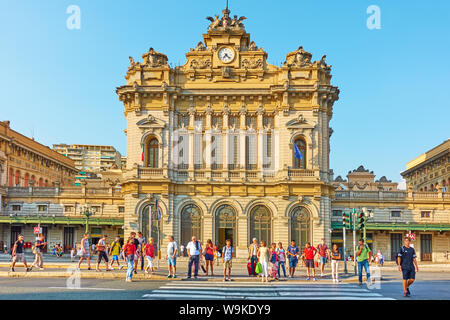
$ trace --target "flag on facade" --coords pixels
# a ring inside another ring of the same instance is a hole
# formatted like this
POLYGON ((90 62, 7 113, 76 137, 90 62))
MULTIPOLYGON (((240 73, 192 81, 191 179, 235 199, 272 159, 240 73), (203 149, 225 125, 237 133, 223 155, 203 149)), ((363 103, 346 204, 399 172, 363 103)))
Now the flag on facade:
POLYGON ((143 143, 142 148, 141 161, 144 161, 144 145, 143 143))
POLYGON ((157 212, 157 220, 160 220, 161 218, 161 211, 159 207, 158 200, 155 201, 155 205, 157 212))
POLYGON ((296 143, 295 145, 294 143, 295 157, 296 158, 301 160, 303 158, 302 154, 299 149, 296 143))

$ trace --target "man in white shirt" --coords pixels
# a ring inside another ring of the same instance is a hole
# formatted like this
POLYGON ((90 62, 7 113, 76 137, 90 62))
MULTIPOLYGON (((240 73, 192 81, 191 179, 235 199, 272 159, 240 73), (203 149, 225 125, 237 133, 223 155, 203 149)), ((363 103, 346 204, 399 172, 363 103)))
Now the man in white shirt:
POLYGON ((166 257, 168 261, 168 265, 169 273, 168 278, 176 278, 176 262, 178 247, 177 249, 177 244, 174 240, 173 236, 169 236, 169 242, 167 248, 167 255, 166 257))
POLYGON ((197 279, 198 277, 198 271, 200 259, 200 253, 202 252, 202 248, 200 242, 196 240, 198 239, 194 236, 193 235, 191 243, 190 241, 186 247, 189 259, 188 268, 188 277, 186 278, 190 279, 191 278, 192 268, 192 264, 194 264, 194 278, 197 279))

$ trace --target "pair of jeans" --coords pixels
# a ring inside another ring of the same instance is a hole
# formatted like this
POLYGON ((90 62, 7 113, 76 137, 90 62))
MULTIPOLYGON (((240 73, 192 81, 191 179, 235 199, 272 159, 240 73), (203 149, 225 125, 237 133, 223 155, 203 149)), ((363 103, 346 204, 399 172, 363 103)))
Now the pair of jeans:
POLYGON ((127 265, 128 267, 126 275, 126 280, 131 280, 133 275, 134 267, 134 256, 130 255, 128 255, 126 261, 127 259, 127 265))
POLYGON ((257 256, 251 256, 250 265, 251 263, 251 275, 256 275, 255 269, 257 262, 258 259, 257 256))
POLYGON ((195 267, 194 273, 194 277, 196 277, 198 276, 199 260, 199 255, 194 255, 189 257, 188 270, 188 278, 192 277, 191 276, 192 270, 192 265, 194 262, 194 269, 195 267))
POLYGON ((283 269, 284 277, 286 277, 285 262, 286 261, 279 261, 278 275, 280 278, 280 271, 281 267, 283 269))
POLYGON ((362 268, 364 268, 366 272, 367 277, 367 281, 369 281, 370 277, 370 274, 369 263, 368 259, 367 259, 360 262, 358 260, 358 272, 359 282, 362 283, 362 268))
POLYGON ((40 268, 44 267, 43 266, 43 257, 41 252, 36 252, 35 257, 35 259, 32 265, 32 266, 36 266, 40 268))

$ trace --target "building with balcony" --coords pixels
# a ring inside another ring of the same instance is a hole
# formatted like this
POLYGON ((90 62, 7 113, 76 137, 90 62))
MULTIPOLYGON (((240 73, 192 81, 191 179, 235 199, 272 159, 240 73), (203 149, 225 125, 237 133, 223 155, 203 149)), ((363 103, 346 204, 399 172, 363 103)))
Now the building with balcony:
POLYGON ((330 240, 331 197, 334 191, 329 163, 329 142, 332 131, 328 125, 333 113, 333 103, 338 100, 339 90, 330 83, 331 73, 324 56, 318 61, 312 61, 312 55, 301 47, 287 54, 285 64, 279 67, 267 63, 267 53, 252 41, 241 20, 231 17, 227 7, 222 17, 210 25, 202 41, 186 53, 186 64, 173 68, 169 66, 167 56, 151 48, 136 62, 131 56, 125 84, 117 88, 118 97, 123 103, 127 126, 127 163, 123 178, 122 188, 125 204, 125 232, 140 230, 146 232, 160 228, 164 242, 170 234, 185 245, 193 234, 202 240, 211 239, 221 247, 227 238, 231 239, 239 257, 246 257, 248 242, 254 237, 270 242, 296 240, 301 246, 307 241, 318 242, 322 236, 330 240), (162 220, 152 219, 154 225, 148 226, 148 215, 155 215, 155 210, 149 211, 157 198, 162 215, 162 220))
POLYGON ((74 161, 75 166, 78 170, 83 172, 98 173, 110 169, 121 168, 122 164, 122 159, 121 155, 113 146, 93 145, 88 145, 74 144, 70 145, 64 144, 54 144, 52 149, 68 157, 74 161))
POLYGON ((76 172, 73 160, 66 157, 37 142, 33 138, 29 138, 12 129, 9 121, 2 121, 0 124, 0 187, 27 187, 31 186, 42 187, 50 187, 58 184, 63 185, 73 185, 76 172))
POLYGON ((418 191, 442 191, 448 191, 450 184, 450 138, 439 145, 407 163, 405 172, 400 173, 406 181, 408 187, 418 191))

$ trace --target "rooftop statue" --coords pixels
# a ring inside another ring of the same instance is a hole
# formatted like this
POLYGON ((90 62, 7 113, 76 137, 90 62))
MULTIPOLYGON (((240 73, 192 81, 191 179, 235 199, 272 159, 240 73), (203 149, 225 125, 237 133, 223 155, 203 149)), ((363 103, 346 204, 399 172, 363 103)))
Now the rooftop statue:
POLYGON ((232 29, 237 30, 241 30, 245 28, 243 23, 241 22, 246 19, 248 19, 244 16, 238 17, 236 14, 232 20, 229 15, 230 14, 230 10, 228 10, 228 3, 226 7, 222 12, 223 14, 222 18, 219 18, 219 15, 215 15, 214 18, 210 16, 209 16, 205 18, 211 22, 209 26, 208 31, 215 30, 227 30, 232 29))

